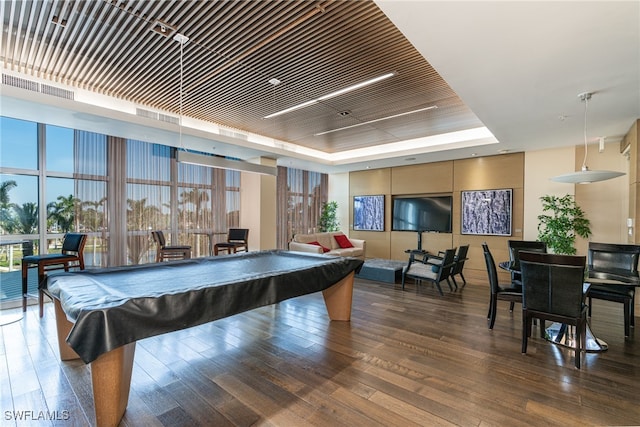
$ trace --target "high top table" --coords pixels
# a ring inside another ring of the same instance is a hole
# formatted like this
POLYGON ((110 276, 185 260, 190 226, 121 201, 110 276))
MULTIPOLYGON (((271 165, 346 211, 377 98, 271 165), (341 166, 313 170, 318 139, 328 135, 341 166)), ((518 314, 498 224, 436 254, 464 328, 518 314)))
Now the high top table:
POLYGON ((263 251, 209 258, 199 258, 173 262, 50 274, 47 289, 54 299, 61 360, 81 359, 91 364, 92 382, 97 426, 117 426, 127 406, 136 340, 183 329, 298 296, 322 291, 330 320, 350 321, 354 273, 361 268, 363 261, 355 258, 337 257, 285 251, 263 251))

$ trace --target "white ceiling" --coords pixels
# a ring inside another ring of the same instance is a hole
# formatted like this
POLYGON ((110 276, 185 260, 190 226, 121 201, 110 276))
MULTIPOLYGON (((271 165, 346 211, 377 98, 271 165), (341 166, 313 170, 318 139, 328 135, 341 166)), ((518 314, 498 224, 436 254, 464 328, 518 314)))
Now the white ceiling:
MULTIPOLYGON (((500 149, 522 151, 583 144, 584 106, 577 95, 588 91, 594 94, 588 105, 588 142, 596 142, 599 137, 606 137, 606 142, 619 142, 636 119, 640 118, 640 2, 636 1, 468 1, 396 1, 376 0, 379 6, 489 129, 500 142, 500 149)), ((477 149, 479 154, 495 154, 494 146, 477 149)))
MULTIPOLYGON (((589 104, 588 127, 589 143, 606 136, 606 142, 618 142, 636 119, 640 118, 640 1, 567 2, 475 1, 410 1, 376 0, 379 7, 493 134, 495 138, 479 138, 484 145, 466 148, 467 143, 454 144, 447 149, 404 147, 401 152, 368 157, 362 156, 351 162, 330 162, 320 153, 307 153, 295 146, 265 138, 259 143, 218 136, 212 142, 210 133, 196 123, 192 126, 185 120, 184 143, 203 151, 210 151, 213 143, 216 153, 244 158, 267 156, 278 158, 278 164, 329 173, 464 158, 474 155, 494 155, 503 150, 514 152, 582 144, 584 120, 584 105, 577 96, 585 91, 595 93, 589 104)), ((62 100, 48 100, 3 86, 1 113, 10 112, 21 117, 117 135, 175 145, 175 127, 161 124, 152 126, 130 114, 103 107, 110 101, 90 93, 101 107, 62 100)))

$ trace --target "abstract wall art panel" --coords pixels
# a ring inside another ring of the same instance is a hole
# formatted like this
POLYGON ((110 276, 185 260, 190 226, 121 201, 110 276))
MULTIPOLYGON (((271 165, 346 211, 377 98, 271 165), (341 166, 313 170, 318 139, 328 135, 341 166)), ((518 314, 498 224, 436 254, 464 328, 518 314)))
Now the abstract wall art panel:
POLYGON ((495 190, 467 191, 462 191, 462 215, 461 234, 488 235, 510 236, 512 233, 511 229, 512 225, 512 189, 497 189, 495 190))

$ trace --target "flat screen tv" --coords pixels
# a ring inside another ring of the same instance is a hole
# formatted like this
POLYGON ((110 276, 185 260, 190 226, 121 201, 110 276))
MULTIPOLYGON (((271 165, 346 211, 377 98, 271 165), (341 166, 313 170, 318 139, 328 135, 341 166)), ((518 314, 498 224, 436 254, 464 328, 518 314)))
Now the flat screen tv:
POLYGON ((392 231, 399 231, 438 232, 451 233, 452 229, 452 196, 413 196, 409 197, 401 196, 397 196, 393 198, 392 212, 392 231))

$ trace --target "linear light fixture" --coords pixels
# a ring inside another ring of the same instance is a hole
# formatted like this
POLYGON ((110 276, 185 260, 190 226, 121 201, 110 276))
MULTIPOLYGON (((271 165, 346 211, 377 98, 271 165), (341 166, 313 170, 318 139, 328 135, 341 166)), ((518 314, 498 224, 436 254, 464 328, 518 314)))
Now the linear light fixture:
POLYGON ((436 105, 431 106, 415 110, 397 114, 368 121, 335 129, 317 133, 314 134, 314 136, 319 136, 348 129, 357 127, 386 120, 420 112, 438 108, 436 105))
POLYGON ((246 162, 239 160, 233 160, 217 156, 198 154, 187 151, 179 150, 177 153, 177 162, 191 164, 202 166, 241 171, 276 176, 277 172, 277 168, 263 165, 246 162))
POLYGON ((394 76, 396 72, 391 72, 353 85, 322 96, 285 109, 265 116, 264 119, 268 119, 300 109, 317 103, 321 101, 327 100, 338 96, 361 88, 378 82, 394 76))

